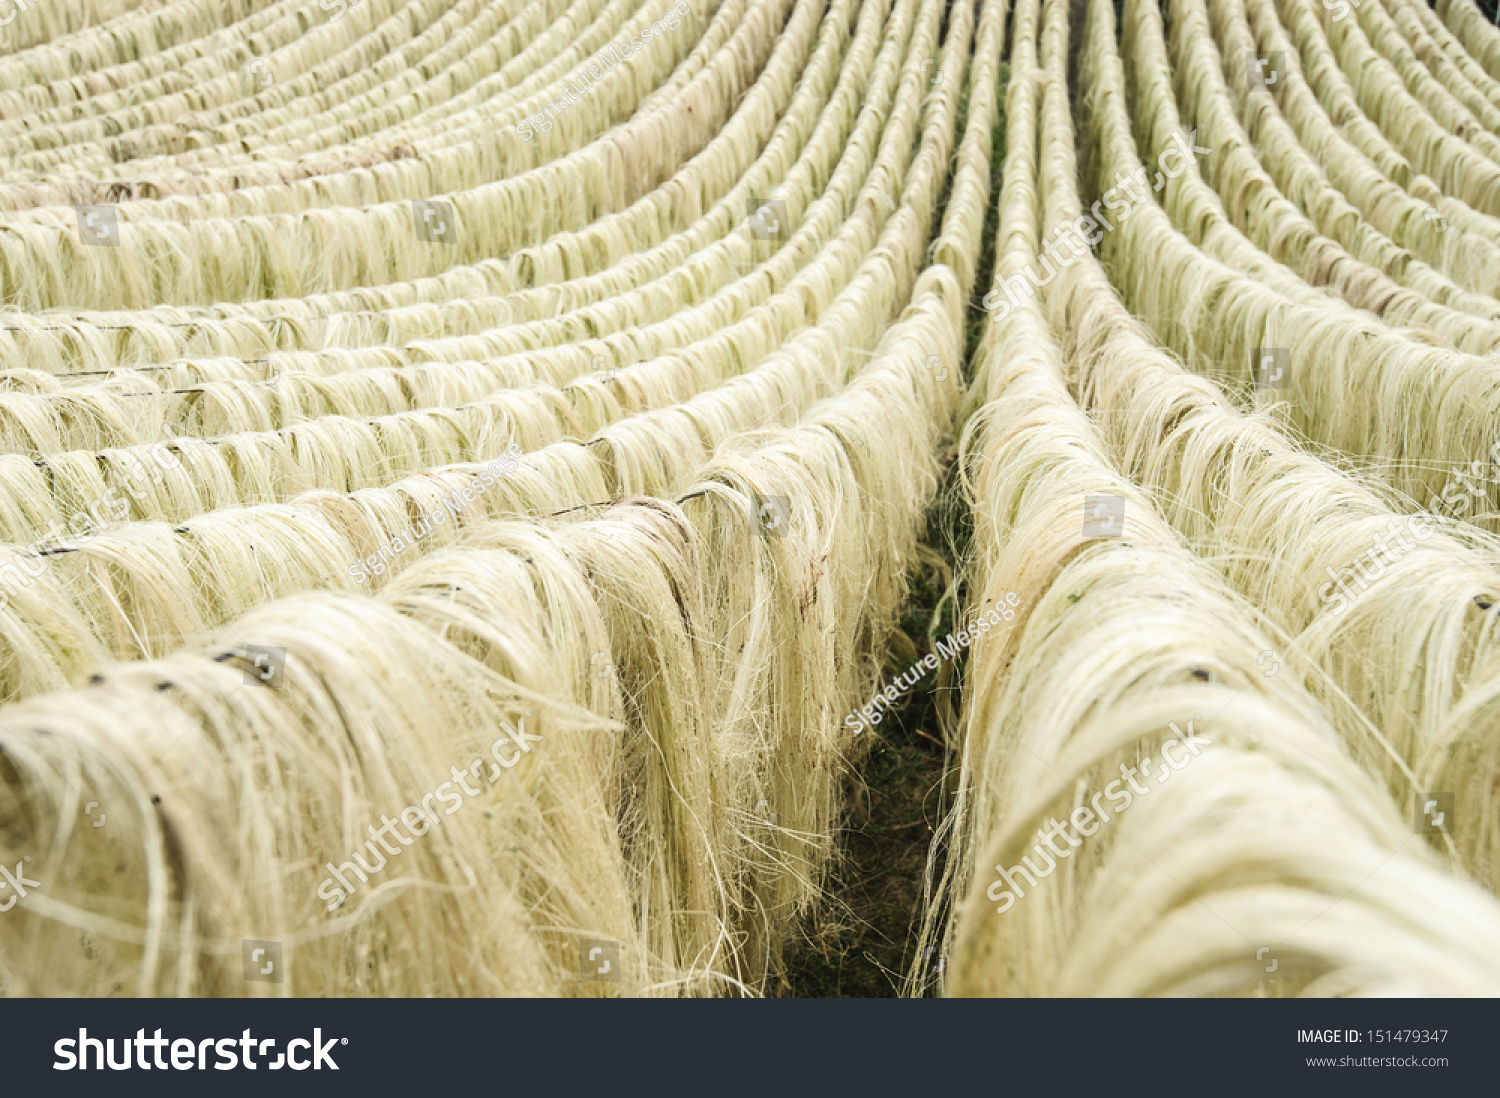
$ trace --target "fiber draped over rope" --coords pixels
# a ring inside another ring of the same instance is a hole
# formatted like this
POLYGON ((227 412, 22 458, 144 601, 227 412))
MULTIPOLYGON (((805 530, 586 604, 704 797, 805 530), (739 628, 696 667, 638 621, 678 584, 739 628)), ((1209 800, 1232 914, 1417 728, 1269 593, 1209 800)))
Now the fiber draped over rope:
MULTIPOLYGON (((1308 220, 1320 216, 1349 244, 1378 238, 1327 185, 1306 187, 1307 214, 1273 190, 1283 163, 1303 155, 1270 115, 1276 102, 1252 84, 1254 138, 1239 129, 1227 95, 1245 90, 1244 51, 1221 64, 1200 4, 1173 4, 1171 32, 1180 52, 1169 60, 1154 5, 1127 3, 1120 46, 1111 3, 1089 3, 1070 90, 1067 3, 1020 0, 1013 13, 994 286, 975 360, 964 464, 976 524, 969 583, 975 634, 965 687, 961 785, 920 945, 939 940, 947 957, 913 966, 909 987, 966 995, 1199 995, 1494 994, 1500 978, 1500 907, 1484 887, 1495 888, 1493 723, 1485 718, 1495 567, 1493 539, 1449 513, 1426 514, 1364 473, 1324 461, 1278 424, 1287 408, 1321 440, 1323 423, 1361 395, 1326 383, 1335 348, 1289 326, 1306 320, 1391 341, 1417 341, 1388 303, 1372 311, 1349 257, 1312 261, 1310 247, 1338 256, 1308 220), (1269 408, 1251 355, 1232 363, 1220 348, 1242 322, 1262 344, 1289 343, 1302 384, 1283 385, 1269 408), (1412 520, 1422 536, 1403 542, 1339 604, 1327 594, 1384 530, 1412 520), (1462 819, 1427 841, 1412 817, 1437 790, 1456 790, 1444 803, 1462 819), (1231 393, 1182 371, 1171 351, 1231 382, 1231 393), (1014 621, 983 624, 984 608, 1015 598, 1014 621), (1143 181, 1122 204, 1121 180, 1143 181), (1417 894, 1441 895, 1442 916, 1417 894)), ((1434 282, 1402 309, 1460 300, 1434 282)), ((1411 257, 1390 271, 1415 289, 1411 257)))
MULTIPOLYGON (((4 529, 0 853, 59 867, 0 930, 0 984, 8 994, 759 995, 779 977, 781 944, 822 895, 848 771, 864 747, 841 718, 873 690, 937 480, 937 448, 959 409, 963 319, 978 241, 948 251, 956 269, 926 259, 950 177, 975 31, 974 12, 932 0, 436 5, 401 10, 369 1, 303 35, 287 34, 284 6, 222 28, 221 40, 100 64, 90 84, 45 46, 2 62, 8 157, 6 271, 45 256, 52 289, 5 279, 4 529), (283 984, 244 981, 240 942, 279 942, 288 974, 283 984), (449 203, 459 243, 421 240, 408 198, 449 203), (118 244, 87 244, 67 202, 112 203, 118 244), (579 953, 602 941, 618 956, 617 980, 586 980, 579 953), (85 802, 105 804, 107 827, 75 826, 85 802)), ((994 113, 967 111, 965 148, 989 142, 994 113)), ((961 203, 970 222, 983 217, 983 194, 961 203)))
POLYGON ((876 734, 848 716, 891 691, 884 672, 951 449, 970 530, 956 580, 954 798, 934 837, 902 991, 962 995, 1490 995, 1500 984, 1500 36, 1467 0, 1173 0, 827 0, 248 0, 238 3, 47 0, 0 26, 0 858, 23 875, 0 906, 0 991, 7 995, 741 996, 785 991, 787 944, 831 903, 851 780, 876 734), (279 949, 281 980, 249 979, 246 942, 279 949))

